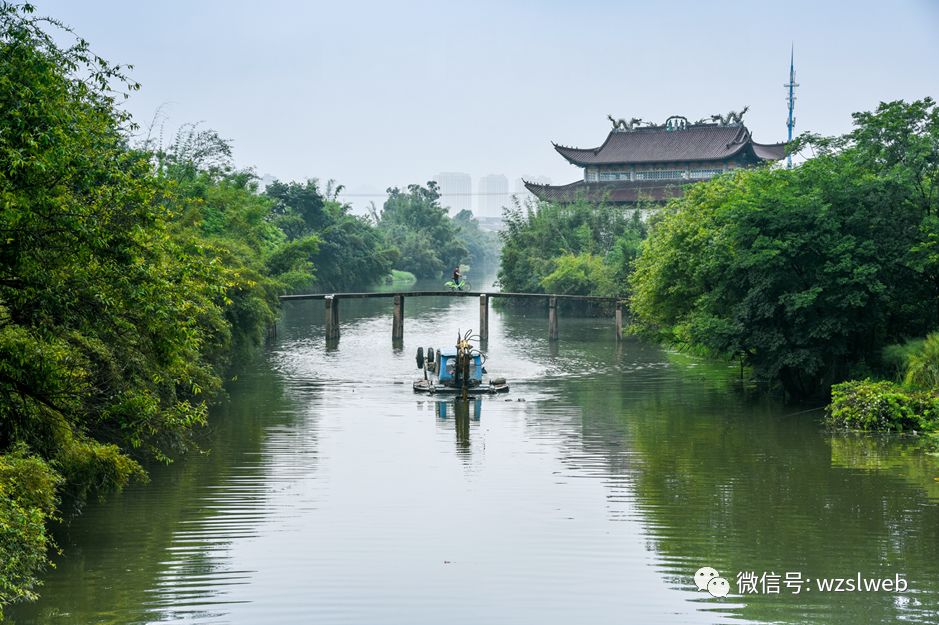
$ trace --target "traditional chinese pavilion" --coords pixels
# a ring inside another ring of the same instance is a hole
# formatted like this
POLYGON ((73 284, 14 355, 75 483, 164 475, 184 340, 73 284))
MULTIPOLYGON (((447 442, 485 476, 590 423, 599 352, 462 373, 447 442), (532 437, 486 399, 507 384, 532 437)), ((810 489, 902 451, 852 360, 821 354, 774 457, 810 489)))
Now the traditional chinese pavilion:
POLYGON ((748 107, 740 112, 730 112, 727 116, 717 115, 691 123, 684 117, 672 116, 663 125, 645 124, 640 119, 616 120, 610 117, 614 127, 603 144, 596 148, 576 148, 553 144, 556 151, 569 162, 583 168, 583 179, 561 186, 543 185, 525 182, 525 187, 541 200, 569 202, 581 196, 597 202, 601 199, 618 204, 633 204, 640 201, 662 202, 681 195, 685 186, 740 167, 747 167, 785 158, 785 143, 761 144, 752 140, 751 134, 741 120, 748 107))

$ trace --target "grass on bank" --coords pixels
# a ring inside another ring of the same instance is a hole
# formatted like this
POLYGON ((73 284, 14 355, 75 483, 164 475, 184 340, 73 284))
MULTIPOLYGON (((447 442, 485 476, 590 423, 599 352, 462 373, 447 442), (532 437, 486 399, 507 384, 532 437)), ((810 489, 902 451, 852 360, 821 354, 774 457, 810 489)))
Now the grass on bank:
POLYGON ((407 271, 392 269, 390 273, 386 275, 383 281, 385 285, 402 286, 407 286, 416 283, 417 279, 413 273, 407 271))

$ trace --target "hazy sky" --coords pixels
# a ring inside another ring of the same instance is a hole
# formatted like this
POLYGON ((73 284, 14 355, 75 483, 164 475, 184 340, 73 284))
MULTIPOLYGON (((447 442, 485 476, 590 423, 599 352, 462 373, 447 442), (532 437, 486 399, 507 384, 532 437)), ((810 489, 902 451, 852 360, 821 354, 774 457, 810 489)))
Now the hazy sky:
POLYGON ((36 0, 39 13, 61 18, 91 42, 95 51, 114 62, 131 63, 142 90, 128 101, 128 108, 145 126, 163 104, 170 128, 199 120, 234 142, 236 164, 284 179, 335 178, 352 194, 379 193, 389 186, 426 181, 439 171, 465 171, 474 177, 503 172, 511 182, 523 175, 546 175, 559 184, 577 180, 581 173, 555 153, 549 141, 582 147, 599 146, 611 128, 606 113, 660 122, 673 113, 693 119, 750 105, 745 121, 758 142, 784 141, 790 42, 794 43, 798 83, 797 130, 834 134, 850 129, 850 112, 874 108, 880 100, 939 97, 939 4, 936 0, 741 2, 422 2, 211 2, 164 0, 160 2, 36 0))

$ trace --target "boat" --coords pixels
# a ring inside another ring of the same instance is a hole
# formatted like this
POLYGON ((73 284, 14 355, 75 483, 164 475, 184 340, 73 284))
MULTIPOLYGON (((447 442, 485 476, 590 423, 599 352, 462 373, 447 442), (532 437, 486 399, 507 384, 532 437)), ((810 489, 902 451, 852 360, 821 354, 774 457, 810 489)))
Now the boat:
POLYGON ((493 394, 508 392, 509 386, 505 378, 490 378, 484 381, 483 376, 488 373, 484 366, 486 357, 470 343, 475 338, 470 330, 462 334, 458 333, 458 339, 455 348, 440 350, 418 348, 416 359, 418 368, 423 370, 423 377, 413 382, 413 391, 431 394, 443 393, 467 395, 493 394))

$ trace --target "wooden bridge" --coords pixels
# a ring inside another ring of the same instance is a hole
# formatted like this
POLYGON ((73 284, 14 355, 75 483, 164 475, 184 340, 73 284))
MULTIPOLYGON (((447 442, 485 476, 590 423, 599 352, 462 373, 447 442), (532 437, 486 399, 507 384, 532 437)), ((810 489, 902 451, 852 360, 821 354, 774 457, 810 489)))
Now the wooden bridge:
POLYGON ((479 297, 479 338, 484 341, 488 339, 489 298, 538 298, 547 300, 548 310, 548 338, 553 341, 558 339, 558 322, 557 305, 559 300, 590 302, 609 302, 615 304, 615 333, 617 342, 622 339, 623 321, 623 300, 612 297, 554 294, 516 293, 507 292, 483 292, 447 290, 443 291, 427 291, 309 294, 286 295, 279 297, 283 301, 306 300, 325 300, 325 323, 327 340, 339 339, 339 301, 345 299, 393 298, 392 341, 402 340, 404 335, 404 302, 406 297, 479 297))

